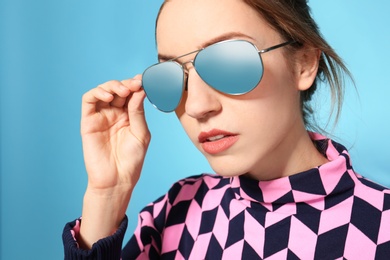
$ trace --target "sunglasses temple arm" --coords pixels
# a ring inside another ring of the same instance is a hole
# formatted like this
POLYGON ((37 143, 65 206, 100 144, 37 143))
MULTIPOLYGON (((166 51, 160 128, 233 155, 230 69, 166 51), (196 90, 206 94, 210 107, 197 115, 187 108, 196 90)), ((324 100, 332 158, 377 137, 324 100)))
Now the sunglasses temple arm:
POLYGON ((260 50, 259 53, 264 53, 280 48, 285 46, 291 44, 295 43, 297 41, 290 41, 286 42, 270 47, 266 49, 260 50))

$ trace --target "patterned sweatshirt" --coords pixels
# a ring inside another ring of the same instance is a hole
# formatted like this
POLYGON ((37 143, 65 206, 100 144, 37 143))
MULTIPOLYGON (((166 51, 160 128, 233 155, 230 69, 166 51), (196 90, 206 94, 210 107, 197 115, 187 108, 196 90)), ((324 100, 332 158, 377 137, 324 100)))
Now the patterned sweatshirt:
POLYGON ((311 134, 318 148, 331 161, 323 165, 291 176, 269 181, 257 181, 241 176, 227 178, 216 175, 205 174, 180 180, 163 196, 143 209, 139 215, 139 223, 132 237, 122 250, 122 243, 127 224, 127 216, 123 221, 116 233, 95 243, 91 250, 78 249, 77 238, 81 219, 71 222, 65 226, 63 235, 65 259, 143 259, 324 259, 390 259, 390 190, 364 178, 354 172, 347 150, 341 145, 317 134, 311 134))

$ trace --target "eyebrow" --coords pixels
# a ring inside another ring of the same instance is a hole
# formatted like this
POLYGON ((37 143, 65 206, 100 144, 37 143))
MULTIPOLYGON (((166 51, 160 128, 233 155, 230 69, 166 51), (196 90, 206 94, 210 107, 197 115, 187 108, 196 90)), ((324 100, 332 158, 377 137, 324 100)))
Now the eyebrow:
POLYGON ((218 42, 235 38, 245 38, 249 39, 254 40, 253 38, 245 34, 238 32, 228 32, 208 40, 200 45, 197 49, 192 51, 188 53, 177 56, 166 55, 159 53, 158 55, 158 59, 160 62, 178 59, 179 58, 201 50, 213 44, 218 42))

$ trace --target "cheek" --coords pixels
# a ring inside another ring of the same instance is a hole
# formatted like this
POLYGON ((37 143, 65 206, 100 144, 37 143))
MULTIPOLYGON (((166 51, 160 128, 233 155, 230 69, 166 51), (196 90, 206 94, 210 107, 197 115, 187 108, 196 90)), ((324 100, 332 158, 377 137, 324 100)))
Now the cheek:
POLYGON ((184 94, 181 101, 177 108, 176 107, 175 113, 186 133, 190 136, 189 130, 191 129, 191 122, 190 118, 186 115, 185 110, 185 106, 186 98, 184 94))
POLYGON ((264 63, 264 74, 261 82, 259 88, 265 96, 270 97, 269 100, 271 103, 276 102, 279 107, 283 107, 292 108, 288 105, 292 102, 295 103, 297 102, 296 98, 299 97, 299 91, 297 85, 296 78, 292 64, 286 60, 286 59, 281 53, 280 55, 270 56, 264 63))
POLYGON ((286 58, 282 51, 275 53, 268 53, 275 55, 270 55, 263 57, 264 71, 262 82, 268 82, 267 86, 268 85, 273 85, 273 83, 277 83, 280 85, 293 86, 295 81, 295 67, 293 62, 289 61, 287 56, 286 58))
POLYGON ((246 107, 250 110, 248 115, 246 115, 247 121, 256 124, 261 124, 261 129, 268 131, 270 129, 280 128, 285 123, 291 123, 292 120, 295 120, 300 113, 299 92, 295 86, 294 77, 286 63, 279 63, 281 62, 265 67, 263 78, 258 87, 246 95, 242 96, 243 100, 242 107, 246 107))
POLYGON ((181 118, 185 113, 185 105, 187 97, 187 91, 184 91, 182 95, 181 101, 180 102, 178 106, 175 111, 176 116, 178 117, 181 122, 181 118))
POLYGON ((199 134, 197 131, 197 126, 196 120, 188 116, 185 112, 185 98, 184 96, 181 102, 175 111, 175 113, 181 124, 186 133, 191 140, 194 144, 197 139, 197 134, 199 134))

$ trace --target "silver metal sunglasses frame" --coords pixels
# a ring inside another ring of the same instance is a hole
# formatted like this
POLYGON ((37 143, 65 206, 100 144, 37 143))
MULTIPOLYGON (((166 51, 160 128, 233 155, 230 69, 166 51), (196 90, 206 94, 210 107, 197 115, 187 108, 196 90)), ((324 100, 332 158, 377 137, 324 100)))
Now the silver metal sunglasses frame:
POLYGON ((211 46, 212 46, 228 42, 237 41, 244 41, 249 43, 257 50, 258 54, 260 54, 268 52, 285 46, 291 44, 295 43, 295 41, 289 41, 279 44, 270 47, 265 49, 259 50, 255 44, 246 40, 236 39, 232 39, 228 40, 225 40, 218 42, 212 44, 200 49, 184 54, 168 60, 152 65, 153 66, 166 62, 173 62, 171 61, 178 63, 183 69, 185 72, 185 65, 189 63, 193 63, 196 58, 196 56, 191 60, 181 63, 177 61, 179 59, 186 56, 196 53, 198 53, 207 48, 211 46))
MULTIPOLYGON (((185 67, 186 64, 191 63, 193 64, 199 52, 211 46, 222 44, 228 42, 237 41, 241 41, 246 42, 252 45, 255 49, 259 55, 261 60, 261 54, 286 46, 290 44, 296 43, 296 41, 290 40, 292 41, 287 41, 280 44, 275 45, 268 48, 263 49, 259 50, 255 44, 246 40, 236 39, 230 39, 214 43, 205 47, 176 57, 165 61, 154 64, 148 67, 145 71, 154 66, 167 62, 174 62, 178 64, 182 69, 183 70, 183 74, 184 90, 187 90, 188 87, 186 81, 186 75, 188 74, 188 70, 185 67), (194 58, 194 59, 181 63, 177 61, 177 60, 181 58, 195 53, 197 53, 194 58)), ((163 112, 168 112, 163 110, 162 110, 156 106, 156 105, 151 102, 154 107, 163 112)), ((196 67, 194 66, 194 67, 196 71, 196 67)), ((173 111, 168 111, 171 112, 173 111)))

